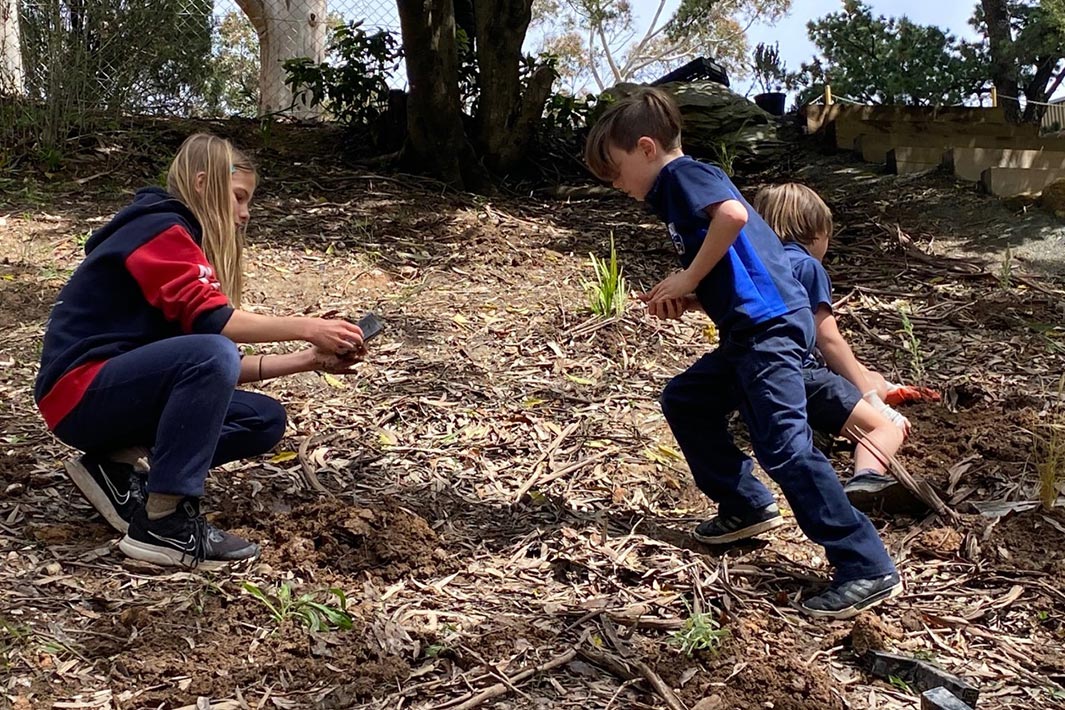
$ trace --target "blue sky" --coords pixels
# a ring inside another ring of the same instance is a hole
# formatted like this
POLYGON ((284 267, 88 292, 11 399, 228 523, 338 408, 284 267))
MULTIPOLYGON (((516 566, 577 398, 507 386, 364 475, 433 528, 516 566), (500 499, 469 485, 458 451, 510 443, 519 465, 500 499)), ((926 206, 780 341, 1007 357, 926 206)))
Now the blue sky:
MULTIPOLYGON (((807 36, 806 22, 842 9, 842 0, 793 0, 790 14, 773 26, 757 24, 749 31, 750 44, 779 42, 781 58, 790 70, 797 70, 803 61, 807 61, 817 52, 807 36)), ((967 23, 977 3, 973 0, 864 0, 876 15, 895 17, 907 16, 916 23, 937 26, 961 38, 976 39, 977 35, 967 23)), ((659 0, 631 0, 637 15, 642 18, 641 27, 645 27, 658 6, 659 0)), ((743 94, 749 87, 750 81, 733 82, 733 88, 743 94)), ((667 0, 667 9, 675 8, 681 0, 667 0)))

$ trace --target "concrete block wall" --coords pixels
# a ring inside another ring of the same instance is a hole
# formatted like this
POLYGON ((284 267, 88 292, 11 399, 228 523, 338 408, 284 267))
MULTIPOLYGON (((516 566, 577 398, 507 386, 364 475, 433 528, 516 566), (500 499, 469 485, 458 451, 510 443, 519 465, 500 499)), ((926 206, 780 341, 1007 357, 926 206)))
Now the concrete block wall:
POLYGON ((965 148, 957 147, 949 149, 944 156, 944 162, 959 179, 974 182, 980 181, 985 170, 995 167, 1048 170, 1065 170, 1065 147, 1060 150, 1054 150, 1044 145, 1037 149, 995 148, 965 148))
POLYGON ((1039 136, 1039 126, 1008 124, 1002 108, 865 106, 834 104, 830 106, 808 106, 804 111, 807 133, 821 133, 842 149, 854 150, 867 162, 886 164, 888 169, 899 174, 914 173, 944 165, 959 179, 979 183, 992 194, 1003 196, 1039 193, 1048 184, 1065 177, 1065 138, 1039 136))
POLYGON ((981 178, 981 185, 988 193, 1002 197, 1012 197, 1020 195, 1037 195, 1052 183, 1065 179, 1065 169, 1042 169, 992 167, 983 171, 981 178))

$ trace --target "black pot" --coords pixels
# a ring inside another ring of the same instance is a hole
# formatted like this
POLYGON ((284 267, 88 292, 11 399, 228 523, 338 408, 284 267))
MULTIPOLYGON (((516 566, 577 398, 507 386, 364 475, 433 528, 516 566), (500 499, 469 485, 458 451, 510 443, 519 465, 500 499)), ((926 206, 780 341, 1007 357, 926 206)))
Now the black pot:
POLYGON ((787 95, 782 92, 770 92, 759 94, 754 96, 754 101, 760 108, 774 116, 783 116, 785 112, 785 107, 787 95))

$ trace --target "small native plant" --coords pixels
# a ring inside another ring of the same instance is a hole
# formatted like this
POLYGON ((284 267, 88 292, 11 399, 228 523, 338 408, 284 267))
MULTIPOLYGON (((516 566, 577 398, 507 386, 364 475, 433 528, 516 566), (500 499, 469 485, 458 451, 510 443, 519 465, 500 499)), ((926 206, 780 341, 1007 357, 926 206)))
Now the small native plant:
POLYGON ((243 590, 266 607, 277 626, 289 619, 296 620, 312 631, 325 631, 334 629, 349 630, 353 625, 353 620, 346 610, 347 600, 345 593, 340 588, 331 588, 325 591, 337 600, 338 606, 316 601, 313 593, 306 593, 297 597, 293 597, 291 585, 286 582, 269 592, 250 582, 243 582, 243 590))
POLYGON ((743 147, 742 134, 749 122, 745 120, 734 133, 721 138, 711 145, 711 158, 730 178, 735 172, 735 164, 742 152, 743 147))
POLYGON ((905 680, 898 676, 893 675, 889 675, 888 680, 889 684, 898 690, 906 694, 913 695, 915 694, 913 687, 905 680))
POLYGON ((734 175, 735 163, 738 153, 735 146, 731 141, 721 140, 711 146, 712 154, 712 160, 721 167, 722 171, 731 177, 734 175))
POLYGON ((427 646, 425 650, 425 656, 431 658, 446 655, 451 652, 458 636, 458 629, 452 624, 446 623, 442 625, 442 632, 440 638, 434 643, 427 646))
POLYGON ((913 324, 906 309, 900 307, 899 311, 902 325, 903 344, 910 358, 911 373, 916 383, 924 382, 926 372, 924 364, 924 359, 920 348, 921 344, 914 331, 913 324))
POLYGON ((998 278, 1000 288, 1004 291, 1008 291, 1011 287, 1013 279, 1013 261, 1011 248, 1007 247, 1004 254, 999 273, 998 278))
POLYGON ((621 316, 624 312, 627 287, 622 268, 618 261, 613 234, 611 234, 609 259, 600 259, 593 254, 589 254, 594 274, 595 281, 585 281, 584 286, 589 295, 590 305, 594 314, 604 317, 612 317, 621 316))
POLYGON ((30 632, 26 629, 1 617, 0 618, 0 668, 5 668, 10 667, 11 663, 8 656, 18 647, 24 644, 30 636, 30 632))
POLYGON ((672 634, 671 643, 681 649, 685 654, 689 656, 698 651, 716 652, 729 635, 728 630, 721 627, 718 621, 709 613, 696 613, 691 614, 685 622, 682 628, 672 634))

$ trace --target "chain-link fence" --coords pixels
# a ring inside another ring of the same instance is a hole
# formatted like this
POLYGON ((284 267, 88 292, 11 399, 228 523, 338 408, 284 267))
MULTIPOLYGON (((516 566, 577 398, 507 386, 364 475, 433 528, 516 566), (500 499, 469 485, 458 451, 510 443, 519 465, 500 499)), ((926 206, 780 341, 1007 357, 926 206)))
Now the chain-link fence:
POLYGON ((70 109, 177 116, 249 116, 300 111, 286 85, 283 61, 306 56, 317 62, 329 59, 327 50, 332 28, 341 23, 362 22, 364 28, 384 29, 399 34, 399 21, 394 0, 0 0, 0 95, 21 96, 32 102, 58 103, 56 110, 70 109))

